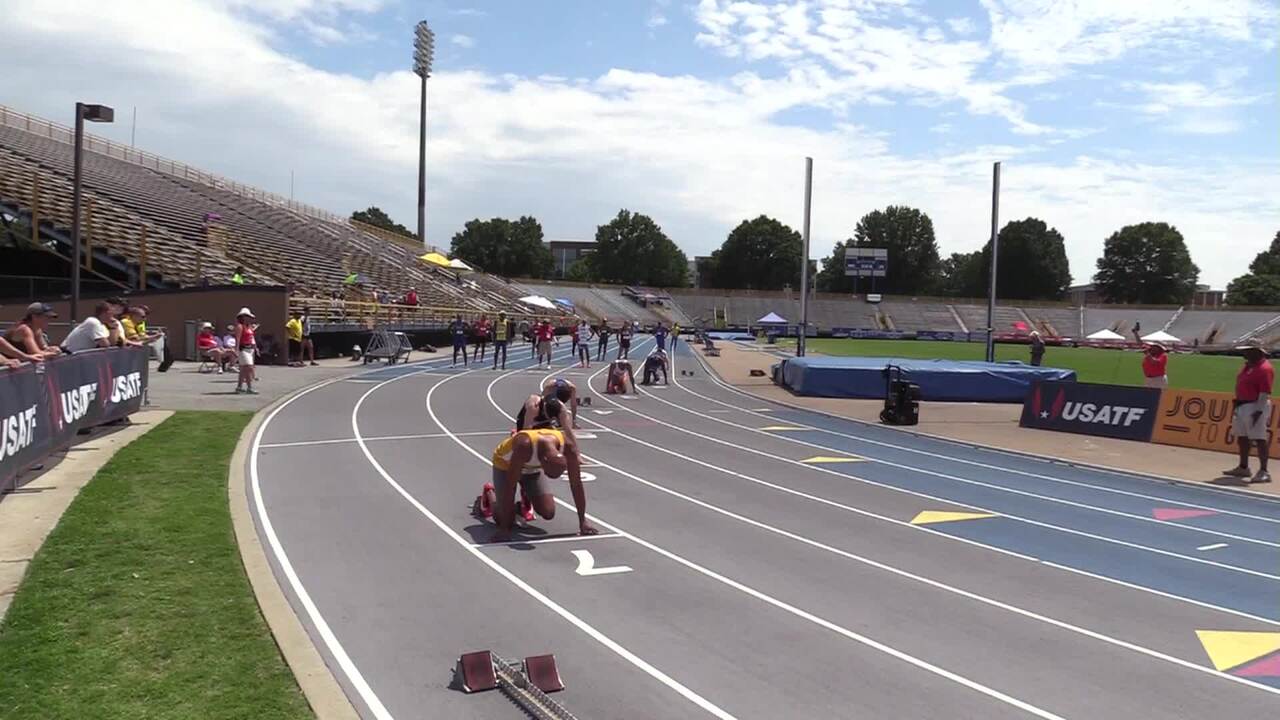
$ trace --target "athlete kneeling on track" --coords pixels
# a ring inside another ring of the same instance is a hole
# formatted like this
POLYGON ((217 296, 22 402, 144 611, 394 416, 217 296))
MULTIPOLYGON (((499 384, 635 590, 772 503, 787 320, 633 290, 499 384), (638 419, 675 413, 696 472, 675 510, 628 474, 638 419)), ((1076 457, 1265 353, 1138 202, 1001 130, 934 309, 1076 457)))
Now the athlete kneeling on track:
POLYGON ((626 394, 635 392, 635 384, 633 368, 628 360, 620 359, 610 362, 610 367, 606 377, 606 394, 626 394))
POLYGON ((515 521, 515 489, 518 484, 528 499, 527 509, 549 520, 555 516, 555 501, 548 480, 558 478, 568 469, 572 492, 579 519, 579 534, 592 536, 598 532, 586 518, 586 499, 581 480, 579 463, 571 461, 564 451, 566 444, 565 432, 554 428, 538 428, 518 431, 506 438, 495 448, 492 458, 492 483, 486 483, 477 504, 481 515, 492 515, 497 529, 491 541, 502 542, 509 540, 515 521))
POLYGON ((530 394, 516 416, 516 430, 546 426, 554 426, 563 429, 578 429, 578 411, 579 401, 576 385, 565 378, 547 379, 543 384, 541 394, 530 394), (558 409, 553 412, 546 412, 545 402, 553 398, 559 401, 558 409), (543 418, 545 424, 540 424, 538 418, 543 418), (564 415, 566 407, 569 415, 564 415))

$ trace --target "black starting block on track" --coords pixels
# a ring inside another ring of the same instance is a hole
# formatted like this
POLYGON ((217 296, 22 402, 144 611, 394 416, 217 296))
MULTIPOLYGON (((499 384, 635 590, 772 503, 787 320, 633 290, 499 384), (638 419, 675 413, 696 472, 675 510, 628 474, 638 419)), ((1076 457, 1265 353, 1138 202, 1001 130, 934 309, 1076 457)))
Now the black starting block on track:
POLYGON ((586 396, 579 399, 579 406, 591 406, 591 396, 586 396))

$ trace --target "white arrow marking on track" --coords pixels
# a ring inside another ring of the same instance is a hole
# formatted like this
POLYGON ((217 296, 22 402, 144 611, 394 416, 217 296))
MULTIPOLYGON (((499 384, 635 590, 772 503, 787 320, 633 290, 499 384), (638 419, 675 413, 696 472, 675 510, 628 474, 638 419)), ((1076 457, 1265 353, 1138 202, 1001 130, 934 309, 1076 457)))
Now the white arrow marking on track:
POLYGON ((612 413, 612 411, 610 410, 592 410, 593 413, 600 415, 608 415, 612 413))
POLYGON ((632 568, 624 565, 596 568, 595 565, 595 560, 590 551, 586 550, 571 550, 572 554, 578 559, 578 565, 575 572, 579 575, 588 577, 593 576, 632 572, 632 568))

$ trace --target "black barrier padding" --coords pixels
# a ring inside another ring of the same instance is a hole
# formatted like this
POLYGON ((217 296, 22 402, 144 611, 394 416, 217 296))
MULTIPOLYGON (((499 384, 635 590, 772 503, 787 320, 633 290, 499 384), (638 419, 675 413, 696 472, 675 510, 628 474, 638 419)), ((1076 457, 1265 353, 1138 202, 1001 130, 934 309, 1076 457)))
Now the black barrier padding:
POLYGON ((149 348, 110 348, 57 357, 43 363, 25 365, 18 369, 0 371, 0 488, 6 487, 19 472, 40 462, 50 454, 71 444, 80 430, 125 417, 141 409, 148 380, 149 348))
POLYGON ((1140 387, 1071 382, 1036 381, 1024 402, 1020 425, 1027 427, 1141 441, 1151 441, 1161 394, 1159 389, 1140 387))

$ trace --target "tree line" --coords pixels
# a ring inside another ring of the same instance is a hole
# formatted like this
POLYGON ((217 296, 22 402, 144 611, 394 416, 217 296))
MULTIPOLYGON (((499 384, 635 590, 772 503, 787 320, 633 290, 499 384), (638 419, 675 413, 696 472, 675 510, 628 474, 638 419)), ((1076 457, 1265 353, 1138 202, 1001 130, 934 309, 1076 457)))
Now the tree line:
MULTIPOLYGON (((941 257, 930 216, 917 208, 896 205, 873 211, 859 219, 850 238, 837 243, 828 255, 810 266, 815 288, 826 293, 854 293, 856 279, 845 274, 845 251, 858 248, 885 248, 888 252, 887 276, 875 279, 874 290, 883 294, 955 297, 983 297, 990 283, 991 240, 978 250, 941 257)), ((1179 230, 1164 222, 1144 222, 1120 228, 1105 240, 1103 255, 1095 262, 1094 287, 1108 302, 1146 304, 1182 304, 1191 300, 1200 275, 1179 230)), ((596 230, 594 251, 567 269, 566 278, 573 281, 673 287, 688 284, 688 258, 649 216, 624 209, 596 230)), ((741 221, 710 256, 699 260, 696 270, 700 286, 710 288, 775 290, 800 287, 801 234, 775 218, 762 215, 741 221)), ((1062 233, 1039 218, 1030 217, 1006 223, 999 233, 998 294, 1007 300, 1066 300, 1072 280, 1062 233)), ((451 254, 487 271, 498 275, 551 278, 555 260, 543 240, 542 226, 534 217, 471 219, 451 240, 451 254)), ((1247 273, 1230 282, 1226 302, 1237 305, 1280 305, 1280 231, 1267 249, 1255 258, 1247 273)), ((394 231, 404 230, 375 207, 355 218, 394 231)), ((871 291, 870 279, 858 279, 857 291, 871 291)))

